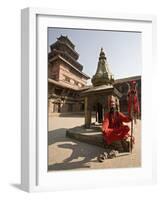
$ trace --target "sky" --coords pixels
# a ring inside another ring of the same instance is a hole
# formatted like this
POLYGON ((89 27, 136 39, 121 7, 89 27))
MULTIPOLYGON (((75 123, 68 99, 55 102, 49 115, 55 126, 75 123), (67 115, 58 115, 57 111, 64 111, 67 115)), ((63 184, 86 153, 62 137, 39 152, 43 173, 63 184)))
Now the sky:
POLYGON ((83 72, 92 77, 95 73, 97 68, 99 55, 100 53, 101 47, 103 48, 111 71, 113 74, 115 79, 128 77, 132 76, 141 75, 142 68, 141 51, 141 32, 128 32, 118 31, 96 30, 70 29, 58 28, 48 28, 48 50, 51 44, 55 42, 60 35, 67 36, 75 46, 75 50, 78 52, 79 56, 78 62, 83 65, 83 72))

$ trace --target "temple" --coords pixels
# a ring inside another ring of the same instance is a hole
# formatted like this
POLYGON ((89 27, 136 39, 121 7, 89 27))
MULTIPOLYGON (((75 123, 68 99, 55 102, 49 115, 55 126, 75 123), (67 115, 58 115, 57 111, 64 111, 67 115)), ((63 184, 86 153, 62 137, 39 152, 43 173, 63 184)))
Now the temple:
POLYGON ((84 73, 83 72, 83 66, 78 62, 79 54, 75 51, 75 47, 73 43, 69 40, 67 36, 63 36, 61 35, 57 40, 57 41, 50 46, 50 51, 48 55, 48 107, 49 113, 58 113, 79 112, 83 112, 84 110, 84 101, 82 97, 80 97, 80 91, 82 91, 86 89, 87 81, 90 77, 84 73))

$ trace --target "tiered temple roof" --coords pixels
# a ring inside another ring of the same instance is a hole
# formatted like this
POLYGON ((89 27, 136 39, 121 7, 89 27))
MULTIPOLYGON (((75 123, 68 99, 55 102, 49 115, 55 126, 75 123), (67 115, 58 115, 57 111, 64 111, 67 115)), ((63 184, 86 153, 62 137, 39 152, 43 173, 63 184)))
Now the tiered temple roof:
POLYGON ((77 61, 79 57, 79 54, 75 51, 75 47, 73 43, 71 42, 67 36, 63 36, 61 35, 57 40, 55 43, 50 46, 51 51, 48 56, 49 61, 53 60, 51 59, 59 55, 65 59, 67 61, 77 68, 80 72, 81 71, 83 70, 83 66, 77 61))

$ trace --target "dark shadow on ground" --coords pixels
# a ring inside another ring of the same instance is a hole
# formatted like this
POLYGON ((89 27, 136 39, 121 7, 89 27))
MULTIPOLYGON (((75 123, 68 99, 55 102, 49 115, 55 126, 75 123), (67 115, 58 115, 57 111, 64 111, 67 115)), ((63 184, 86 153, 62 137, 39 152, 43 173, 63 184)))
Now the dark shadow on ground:
POLYGON ((60 113, 59 117, 84 117, 86 115, 83 113, 76 113, 72 112, 74 113, 60 113))
POLYGON ((69 139, 65 138, 66 130, 68 129, 64 128, 60 128, 60 129, 53 130, 48 132, 48 145, 55 144, 53 143, 59 142, 66 141, 69 139))
POLYGON ((72 132, 77 133, 78 131, 79 135, 81 133, 92 133, 101 132, 101 126, 97 126, 91 125, 91 128, 88 128, 88 129, 84 127, 84 125, 80 126, 78 126, 68 129, 67 130, 71 132, 74 131, 72 132))
MULTIPOLYGON (((64 142, 63 144, 59 144, 58 147, 61 148, 65 149, 72 150, 72 154, 61 163, 56 163, 52 165, 49 165, 48 168, 49 171, 56 170, 67 170, 83 168, 90 168, 89 164, 87 163, 97 159, 98 156, 102 153, 106 151, 104 148, 99 147, 98 146, 96 151, 95 148, 92 148, 93 144, 92 146, 89 144, 83 143, 73 139, 65 137, 65 135, 66 129, 62 128, 61 129, 57 129, 53 131, 50 131, 48 135, 48 145, 50 145, 59 142, 64 142)), ((54 153, 53 151, 53 155, 54 157, 54 153)))
POLYGON ((69 163, 58 163, 51 165, 48 166, 48 171, 52 171, 55 170, 59 171, 64 170, 68 170, 79 169, 86 168, 90 168, 90 166, 87 166, 81 161, 77 162, 69 163))
POLYGON ((75 143, 76 144, 67 143, 58 145, 58 147, 66 149, 68 149, 72 150, 71 156, 67 158, 62 162, 64 163, 57 163, 53 165, 50 165, 48 168, 49 171, 54 170, 66 170, 73 169, 86 168, 90 168, 90 165, 89 167, 88 162, 93 162, 92 159, 94 159, 94 163, 95 162, 97 158, 101 153, 105 152, 105 149, 101 148, 99 148, 99 151, 87 151, 87 149, 83 148, 83 147, 82 143, 78 142, 77 142, 73 140, 75 143), (79 161, 74 161, 72 160, 76 159, 80 158, 81 156, 81 160, 79 161))

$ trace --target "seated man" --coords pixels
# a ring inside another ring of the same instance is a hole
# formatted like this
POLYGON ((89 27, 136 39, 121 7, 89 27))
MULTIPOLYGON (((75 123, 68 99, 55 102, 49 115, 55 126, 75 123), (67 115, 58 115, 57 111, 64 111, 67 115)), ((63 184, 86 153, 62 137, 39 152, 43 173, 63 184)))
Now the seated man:
POLYGON ((129 135, 129 133, 128 133, 130 129, 128 126, 123 124, 123 122, 129 122, 131 121, 130 117, 126 116, 122 113, 117 110, 115 101, 111 100, 110 105, 110 111, 107 113, 105 113, 104 120, 102 125, 102 129, 103 135, 105 141, 108 145, 112 143, 113 142, 122 140, 126 139, 129 135))
MULTIPOLYGON (((130 135, 129 134, 130 128, 126 125, 123 124, 123 122, 130 122, 131 120, 131 118, 127 116, 120 112, 118 112, 117 107, 115 101, 111 100, 110 105, 110 111, 107 113, 105 113, 104 120, 102 126, 102 131, 104 140, 107 145, 109 145, 113 143, 114 142, 123 140, 127 139, 130 135)), ((107 153, 102 154, 98 157, 98 161, 102 163, 105 158, 111 158, 115 157, 115 151, 113 150, 112 149, 109 153, 105 152, 107 153)))

